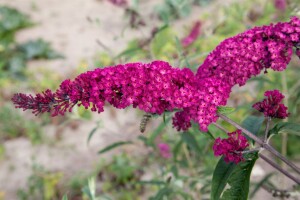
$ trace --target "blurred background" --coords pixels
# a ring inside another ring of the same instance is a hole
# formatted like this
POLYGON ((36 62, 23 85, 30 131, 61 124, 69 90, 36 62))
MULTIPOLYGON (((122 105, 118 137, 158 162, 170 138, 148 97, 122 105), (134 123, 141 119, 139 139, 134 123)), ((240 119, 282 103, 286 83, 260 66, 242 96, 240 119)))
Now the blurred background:
MULTIPOLYGON (((230 0, 226 1, 216 0, 31 0, 0 0, 0 199, 43 200, 62 199, 65 194, 70 200, 90 199, 94 190, 98 199, 209 199, 210 186, 213 170, 219 159, 213 156, 212 147, 213 141, 209 134, 201 133, 196 125, 184 135, 176 131, 170 122, 173 113, 167 113, 163 116, 155 116, 148 122, 144 133, 140 133, 140 125, 144 113, 131 108, 117 110, 109 105, 105 105, 105 112, 98 115, 78 106, 73 113, 52 118, 47 114, 35 116, 29 111, 23 112, 14 108, 10 100, 14 93, 37 93, 47 89, 55 90, 63 80, 73 78, 85 71, 121 63, 141 61, 165 60, 177 67, 189 67, 195 71, 209 53, 223 40, 257 25, 266 25, 280 21, 288 21, 292 15, 300 16, 300 0, 230 0)), ((245 126, 253 121, 262 121, 262 117, 251 109, 251 105, 262 98, 265 90, 278 88, 288 96, 287 101, 291 115, 288 121, 300 123, 299 111, 300 93, 299 73, 300 69, 299 59, 294 56, 287 71, 282 73, 270 72, 266 75, 253 78, 246 87, 235 87, 228 104, 238 109, 229 116, 245 126)), ((292 183, 260 160, 254 167, 251 179, 250 199, 273 199, 271 189, 296 189, 292 183)), ((300 163, 299 132, 289 134, 284 134, 273 136, 271 143, 292 161, 300 163)), ((213 127, 209 127, 209 131, 216 137, 227 137, 213 127)), ((228 129, 234 131, 233 127, 223 124, 228 129)), ((258 128, 257 133, 261 135, 263 130, 258 128)))

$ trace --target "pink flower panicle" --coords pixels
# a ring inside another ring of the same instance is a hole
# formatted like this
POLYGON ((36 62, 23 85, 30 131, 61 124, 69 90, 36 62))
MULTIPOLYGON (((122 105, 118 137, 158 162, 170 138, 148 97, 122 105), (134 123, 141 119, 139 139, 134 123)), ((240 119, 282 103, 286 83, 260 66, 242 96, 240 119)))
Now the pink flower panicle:
POLYGON ((242 161, 243 161, 243 157, 242 152, 243 151, 249 146, 247 139, 241 134, 241 129, 236 131, 228 134, 229 137, 225 139, 217 138, 214 143, 213 148, 215 157, 216 156, 222 156, 223 154, 225 162, 233 162, 237 164, 238 163, 242 161))
POLYGON ((48 90, 35 96, 22 94, 15 94, 12 100, 17 108, 23 108, 23 110, 32 109, 35 114, 46 112, 51 112, 52 116, 62 115, 67 111, 72 111, 73 105, 83 106, 99 113, 104 111, 104 106, 105 100, 118 109, 122 109, 131 105, 148 113, 152 113, 161 114, 166 111, 180 110, 179 113, 185 112, 185 119, 179 122, 178 117, 182 114, 175 114, 174 119, 174 126, 179 130, 187 130, 190 126, 190 122, 187 122, 185 126, 181 126, 182 122, 193 120, 199 123, 204 131, 210 123, 216 119, 216 108, 220 105, 225 105, 229 94, 228 87, 218 80, 210 79, 197 80, 192 71, 186 68, 182 69, 176 68, 172 68, 168 63, 161 61, 155 61, 149 64, 137 63, 133 63, 100 69, 100 68, 79 75, 74 81, 68 80, 63 81, 58 89, 54 92, 48 90))
POLYGON ((161 114, 166 111, 180 110, 173 116, 173 125, 178 131, 190 128, 192 120, 198 123, 202 131, 206 131, 209 124, 217 120, 217 107, 225 105, 232 88, 235 84, 243 85, 252 76, 258 75, 261 70, 269 68, 280 71, 285 69, 291 58, 292 46, 296 47, 296 53, 299 57, 300 31, 300 20, 294 16, 289 22, 254 28, 224 41, 212 52, 208 56, 198 70, 196 75, 189 69, 172 68, 168 63, 161 61, 155 61, 147 64, 141 63, 131 63, 98 69, 81 74, 74 80, 65 80, 55 92, 48 90, 35 96, 16 93, 12 99, 17 108, 30 109, 36 114, 50 112, 53 116, 62 115, 67 111, 71 112, 74 105, 83 106, 99 113, 104 111, 104 105, 106 101, 117 108, 122 109, 131 105, 148 113, 161 114))
POLYGON ((284 95, 282 94, 277 90, 272 90, 274 91, 266 91, 264 95, 266 98, 260 102, 255 103, 252 107, 260 112, 263 112, 265 117, 279 118, 282 119, 287 118, 289 114, 287 108, 282 102, 283 98, 284 100, 284 95))
POLYGON ((161 143, 157 145, 159 149, 160 154, 162 158, 167 158, 167 159, 172 157, 172 154, 170 150, 170 146, 167 144, 165 143, 161 143))
POLYGON ((222 42, 208 55, 203 64, 199 67, 196 75, 199 79, 203 78, 212 77, 222 80, 222 82, 226 82, 231 86, 238 84, 241 86, 245 84, 248 79, 252 76, 256 76, 264 69, 272 68, 273 70, 280 71, 284 70, 291 59, 293 48, 298 46, 300 42, 300 19, 296 17, 292 17, 290 22, 272 24, 268 26, 256 27, 238 35, 227 39, 222 42))
POLYGON ((183 47, 186 47, 192 44, 197 39, 201 32, 200 33, 201 23, 200 21, 197 21, 193 26, 190 32, 186 37, 181 40, 181 43, 183 47))

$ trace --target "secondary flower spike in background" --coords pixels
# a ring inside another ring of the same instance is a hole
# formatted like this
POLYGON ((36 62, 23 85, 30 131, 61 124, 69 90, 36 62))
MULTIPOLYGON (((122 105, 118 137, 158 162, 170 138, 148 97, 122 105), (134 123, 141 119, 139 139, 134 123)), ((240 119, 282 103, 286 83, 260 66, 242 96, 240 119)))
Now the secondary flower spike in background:
POLYGON ((201 23, 200 21, 196 21, 193 26, 189 34, 181 40, 181 43, 183 47, 186 47, 190 45, 197 40, 197 39, 201 32, 201 23))
POLYGON ((131 105, 148 113, 161 114, 166 111, 180 110, 173 116, 173 125, 178 130, 187 130, 191 125, 191 120, 199 124, 201 130, 206 131, 209 124, 217 120, 217 106, 226 105, 232 87, 236 84, 243 85, 252 76, 258 75, 261 70, 271 68, 278 71, 284 70, 289 62, 293 51, 292 47, 298 47, 300 42, 300 20, 294 16, 290 22, 280 23, 273 25, 254 28, 224 41, 211 52, 199 68, 196 75, 189 69, 174 68, 164 61, 156 61, 149 63, 132 63, 107 67, 102 69, 99 68, 79 75, 75 80, 65 80, 56 91, 47 90, 37 95, 15 94, 12 100, 16 107, 24 110, 31 109, 34 114, 49 112, 54 116, 59 114, 63 115, 67 111, 72 111, 73 106, 81 105, 94 111, 103 112, 104 103, 108 102, 116 108, 122 109, 131 105))
POLYGON ((170 146, 168 144, 164 143, 159 143, 157 146, 159 150, 160 154, 161 157, 163 158, 167 158, 167 159, 172 157, 172 152, 171 154, 170 146))

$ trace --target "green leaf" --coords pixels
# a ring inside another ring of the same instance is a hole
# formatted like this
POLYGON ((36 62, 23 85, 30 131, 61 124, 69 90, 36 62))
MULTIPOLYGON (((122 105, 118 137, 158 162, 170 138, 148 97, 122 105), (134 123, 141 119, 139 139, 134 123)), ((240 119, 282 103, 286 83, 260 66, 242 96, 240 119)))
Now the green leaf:
POLYGON ((300 136, 300 124, 288 122, 281 122, 277 123, 271 130, 269 130, 268 136, 275 134, 283 133, 287 133, 294 134, 300 136))
POLYGON ((215 138, 212 133, 208 130, 207 133, 205 133, 208 137, 209 138, 212 140, 215 140, 215 138))
POLYGON ((165 185, 167 184, 163 181, 155 180, 152 180, 148 181, 139 181, 135 182, 138 184, 145 185, 155 185, 160 186, 161 185, 165 185))
POLYGON ((254 165, 258 157, 257 153, 250 154, 250 153, 245 155, 245 157, 246 161, 240 163, 235 167, 230 176, 227 182, 229 186, 227 187, 230 187, 226 190, 224 192, 221 199, 224 200, 243 200, 248 199, 250 176, 254 165))
POLYGON ((184 132, 183 134, 182 132, 182 136, 181 134, 183 140, 189 147, 195 151, 197 155, 201 155, 202 153, 201 149, 198 144, 196 138, 189 132, 184 132))
POLYGON ((94 128, 93 128, 89 134, 87 141, 87 143, 88 145, 92 137, 96 132, 99 127, 98 125, 94 128))
POLYGON ((5 6, 0 6, 0 36, 1 40, 6 34, 12 35, 18 30, 29 26, 33 24, 30 21, 28 16, 21 13, 17 10, 16 9, 5 6))
POLYGON ((212 181, 211 196, 211 200, 219 200, 222 193, 227 183, 228 179, 233 171, 237 165, 234 163, 227 163, 225 162, 223 156, 219 161, 214 171, 212 181))
POLYGON ((158 59, 167 59, 171 57, 172 57, 173 53, 176 53, 176 45, 174 40, 175 36, 174 32, 168 27, 169 28, 165 28, 159 32, 155 34, 155 36, 151 42, 150 47, 151 47, 151 51, 155 58, 158 59))
POLYGON ((50 43, 46 42, 45 41, 41 39, 36 39, 38 40, 32 40, 18 46, 17 48, 22 52, 23 52, 28 60, 31 59, 40 59, 42 58, 47 59, 51 59, 62 58, 64 57, 60 54, 56 52, 51 48, 50 43))
POLYGON ((167 117, 165 121, 165 122, 160 123, 160 124, 152 134, 150 135, 149 140, 149 144, 150 144, 154 145, 154 141, 157 136, 162 132, 168 123, 171 119, 171 117, 167 117))
POLYGON ((18 75, 20 75, 26 64, 25 62, 25 58, 24 58, 23 54, 17 53, 15 53, 9 60, 7 68, 8 68, 9 73, 13 74, 13 75, 18 77, 18 75))
POLYGON ((181 141, 180 139, 179 141, 175 146, 173 150, 173 157, 175 161, 177 160, 177 156, 179 155, 181 148, 181 147, 183 143, 182 139, 181 141))
POLYGON ((217 112, 221 114, 227 114, 231 113, 235 111, 235 108, 226 106, 218 106, 217 108, 217 112))
MULTIPOLYGON (((258 134, 263 122, 264 122, 264 118, 265 117, 261 116, 260 117, 251 115, 247 117, 242 123, 242 127, 243 127, 254 134, 255 135, 257 135, 258 134)), ((246 136, 248 140, 252 140, 250 141, 254 142, 252 139, 247 136, 246 136)))
POLYGON ((101 195, 99 196, 98 196, 97 200, 113 200, 112 197, 111 197, 107 195, 101 195))
POLYGON ((168 196, 172 191, 173 190, 168 187, 165 187, 163 188, 157 192, 157 194, 153 197, 150 198, 150 200, 163 200, 164 195, 165 196, 168 196))
POLYGON ((178 53, 180 57, 180 59, 183 59, 187 68, 191 68, 191 66, 188 61, 186 57, 183 53, 183 51, 181 43, 178 37, 177 36, 175 37, 176 47, 178 51, 178 53))
POLYGON ((110 145, 104 148, 97 153, 100 154, 101 154, 111 150, 117 147, 128 144, 132 144, 132 142, 130 141, 123 141, 121 142, 117 142, 110 145))
POLYGON ((96 192, 95 178, 89 178, 88 181, 88 185, 83 188, 82 191, 89 199, 90 200, 96 200, 95 192, 96 192))
POLYGON ((115 57, 115 59, 122 58, 120 57, 126 56, 130 57, 141 50, 141 48, 139 47, 132 47, 134 48, 127 49, 123 51, 115 57))
POLYGON ((242 122, 242 126, 249 131, 256 135, 257 135, 259 131, 264 120, 264 118, 265 117, 261 116, 260 117, 251 115, 249 116, 242 122))
POLYGON ((66 194, 65 194, 62 199, 63 200, 68 200, 68 198, 66 194))
POLYGON ((148 138, 143 135, 139 135, 137 139, 141 140, 144 144, 144 145, 150 147, 148 146, 152 146, 151 145, 149 141, 148 138))

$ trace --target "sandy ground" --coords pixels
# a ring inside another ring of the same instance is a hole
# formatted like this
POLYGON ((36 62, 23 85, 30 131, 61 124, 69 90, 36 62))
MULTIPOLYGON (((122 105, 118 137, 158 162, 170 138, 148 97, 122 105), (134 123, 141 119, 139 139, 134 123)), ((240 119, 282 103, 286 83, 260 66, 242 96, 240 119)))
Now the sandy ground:
MULTIPOLYGON (((61 72, 62 76, 67 78, 69 73, 73 71, 83 59, 93 68, 93 58, 96 52, 103 51, 103 48, 95 41, 99 40, 116 53, 122 50, 130 38, 143 37, 150 33, 151 27, 158 23, 154 20, 150 22, 152 24, 141 31, 127 29, 121 38, 120 33, 124 26, 124 15, 123 10, 104 1, 88 0, 0 0, 0 4, 9 5, 15 7, 21 11, 30 15, 31 19, 38 24, 33 27, 20 32, 17 38, 20 41, 26 41, 30 39, 42 38, 50 42, 54 48, 65 55, 65 59, 50 61, 36 61, 30 63, 30 68, 43 67, 61 72)), ((31 174, 31 167, 33 162, 39 163, 52 171, 63 171, 68 177, 82 171, 87 171, 93 167, 98 162, 99 158, 96 152, 103 147, 112 142, 134 138, 139 134, 136 114, 135 112, 123 110, 112 114, 112 112, 105 112, 95 117, 89 122, 80 122, 80 126, 76 129, 67 128, 63 130, 61 142, 50 145, 45 144, 36 146, 32 146, 28 140, 21 138, 9 141, 5 143, 6 152, 5 159, 0 164, 0 191, 5 192, 5 199, 11 200, 16 199, 15 193, 17 188, 26 186, 27 177, 31 174), (103 121, 104 128, 100 129, 91 141, 90 145, 86 145, 86 141, 89 133, 95 126, 95 122, 99 120, 103 121)), ((149 17, 152 7, 160 0, 151 0, 147 1, 142 1, 143 14, 149 17)), ((187 19, 181 20, 177 22, 176 26, 182 28, 187 22, 191 22, 198 17, 199 10, 195 10, 193 15, 187 19)), ((47 126, 44 131, 49 140, 53 139, 57 130, 52 126, 47 126)), ((263 168, 258 165, 254 174, 259 176, 265 173, 263 168)))
MULTIPOLYGON (((121 32, 124 28, 124 10, 104 1, 90 0, 44 0, 40 1, 36 0, 0 0, 0 4, 12 6, 29 15, 37 25, 20 32, 16 38, 20 42, 38 38, 42 38, 51 43, 53 48, 64 55, 65 59, 49 61, 36 61, 28 63, 33 72, 35 67, 43 67, 58 72, 64 77, 68 78, 68 74, 74 71, 74 70, 83 59, 93 68, 93 58, 97 52, 104 50, 96 41, 99 40, 115 53, 120 52, 131 38, 144 37, 150 32, 151 25, 142 31, 127 29, 121 37, 121 32)), ((136 137, 139 132, 136 112, 129 112, 124 110, 116 112, 105 112, 100 115, 96 115, 92 121, 88 122, 79 122, 80 125, 78 129, 64 128, 62 135, 62 139, 57 143, 51 145, 45 144, 34 146, 26 139, 21 138, 5 142, 6 155, 4 160, 0 162, 0 191, 4 193, 6 199, 11 200, 16 199, 16 190, 26 186, 27 179, 31 174, 32 164, 37 163, 43 166, 48 170, 53 171, 62 171, 67 178, 83 171, 90 171, 98 163, 100 158, 97 154, 97 151, 111 143, 122 140, 128 140, 136 137), (89 133, 100 119, 104 127, 97 132, 88 146, 86 142, 89 133)), ((45 137, 53 141, 57 131, 57 127, 49 126, 44 128, 45 137)), ((149 15, 153 5, 158 1, 144 1, 142 7, 145 15, 149 15)), ((158 21, 149 21, 154 25, 158 21)), ((111 156, 106 153, 105 157, 111 156)))

